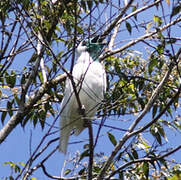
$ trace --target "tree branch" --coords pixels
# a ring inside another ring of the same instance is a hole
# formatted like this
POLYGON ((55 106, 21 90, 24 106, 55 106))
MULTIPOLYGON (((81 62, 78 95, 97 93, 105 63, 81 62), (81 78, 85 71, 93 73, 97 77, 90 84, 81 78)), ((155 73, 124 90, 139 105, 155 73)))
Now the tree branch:
MULTIPOLYGON (((114 149, 104 165, 98 177, 98 180, 100 180, 104 178, 106 170, 108 169, 112 161, 118 152, 129 138, 136 134, 137 134, 148 128, 149 126, 155 122, 161 117, 168 107, 166 106, 162 112, 159 117, 155 118, 155 120, 151 121, 151 124, 150 123, 139 130, 136 131, 132 133, 132 132, 136 126, 141 120, 149 110, 150 109, 152 104, 157 97, 158 94, 160 90, 163 86, 163 85, 168 78, 172 70, 176 64, 175 65, 175 60, 174 62, 172 58, 172 60, 170 64, 169 68, 165 75, 157 87, 154 91, 148 102, 145 107, 141 114, 138 117, 132 124, 128 130, 124 135, 117 145, 116 145, 115 149, 114 149)), ((180 93, 181 89, 181 87, 180 87, 175 95, 170 101, 168 104, 169 107, 174 101, 176 96, 177 97, 180 93)), ((175 59, 178 59, 181 52, 181 47, 175 56, 175 59)))
POLYGON ((127 4, 123 9, 121 12, 116 18, 107 28, 101 36, 100 39, 100 41, 103 41, 107 36, 115 27, 116 25, 120 20, 125 13, 129 8, 133 2, 135 0, 130 0, 127 4))
POLYGON ((164 154, 160 156, 149 158, 142 158, 130 161, 124 164, 110 174, 109 177, 106 178, 106 180, 108 180, 113 176, 120 171, 133 164, 144 162, 152 162, 156 161, 161 160, 166 157, 167 157, 172 154, 176 152, 181 149, 181 145, 179 145, 179 146, 164 154))
POLYGON ((64 81, 66 77, 66 74, 63 74, 59 76, 44 84, 36 91, 29 101, 30 102, 25 103, 23 107, 16 112, 6 124, 0 131, 0 145, 3 142, 12 131, 22 120, 27 114, 29 111, 38 100, 40 100, 45 93, 49 91, 48 90, 58 83, 60 83, 64 81))
POLYGON ((131 41, 125 45, 120 48, 116 49, 117 50, 108 51, 103 54, 99 57, 100 61, 101 61, 108 57, 116 54, 119 53, 124 50, 138 43, 139 42, 143 41, 143 40, 151 37, 155 35, 160 31, 161 32, 168 28, 169 27, 176 24, 177 23, 181 21, 181 17, 178 18, 171 22, 161 28, 154 31, 146 34, 136 39, 131 41))

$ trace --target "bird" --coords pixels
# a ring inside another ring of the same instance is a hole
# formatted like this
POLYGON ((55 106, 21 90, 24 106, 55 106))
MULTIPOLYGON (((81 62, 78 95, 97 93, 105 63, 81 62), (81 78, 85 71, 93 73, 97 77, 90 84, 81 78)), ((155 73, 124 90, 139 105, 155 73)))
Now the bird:
POLYGON ((105 69, 103 64, 99 62, 99 57, 102 52, 102 50, 106 43, 99 42, 99 36, 96 36, 95 38, 83 40, 78 46, 76 50, 77 55, 77 59, 76 63, 73 68, 72 73, 72 79, 67 77, 65 84, 64 96, 60 105, 61 109, 60 122, 60 132, 59 151, 65 154, 67 153, 67 147, 69 139, 72 133, 77 137, 85 128, 85 118, 89 120, 93 120, 95 116, 96 112, 104 97, 106 90, 107 83, 106 78, 106 74, 105 69), (82 107, 80 108, 84 110, 84 117, 82 116, 77 98, 75 93, 77 93, 81 103, 82 107))

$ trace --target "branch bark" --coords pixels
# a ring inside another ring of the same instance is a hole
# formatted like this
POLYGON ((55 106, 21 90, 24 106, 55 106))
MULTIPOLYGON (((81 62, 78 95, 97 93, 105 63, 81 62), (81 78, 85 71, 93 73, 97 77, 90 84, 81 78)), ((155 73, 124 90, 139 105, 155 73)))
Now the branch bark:
POLYGON ((150 109, 153 102, 154 102, 158 95, 160 90, 163 86, 164 84, 167 80, 169 76, 176 64, 174 60, 177 59, 179 59, 179 56, 181 52, 181 47, 175 56, 175 58, 173 58, 170 64, 170 66, 168 70, 165 74, 165 75, 157 87, 154 91, 152 95, 149 100, 144 109, 138 117, 132 124, 128 130, 124 135, 117 145, 116 145, 115 149, 114 149, 104 165, 97 179, 100 180, 104 178, 106 170, 108 169, 114 158, 118 152, 129 138, 136 134, 140 133, 141 132, 149 127, 161 117, 168 107, 167 106, 169 106, 173 103, 175 98, 179 95, 181 90, 181 85, 180 87, 175 95, 170 101, 167 105, 160 114, 159 116, 158 116, 144 127, 134 132, 133 131, 136 126, 142 119, 149 110, 150 109))
POLYGON ((66 74, 63 74, 59 76, 44 84, 36 91, 32 97, 29 102, 25 103, 24 106, 21 107, 11 118, 7 123, 0 131, 0 145, 3 142, 12 131, 22 120, 27 114, 29 111, 37 101, 41 99, 46 92, 48 92, 49 89, 58 83, 60 83, 65 80, 66 76, 66 74))
POLYGON ((181 145, 179 145, 179 146, 175 148, 164 154, 163 155, 152 158, 142 158, 130 161, 124 164, 117 169, 112 173, 110 174, 108 178, 105 179, 108 180, 118 172, 119 172, 129 166, 133 164, 144 162, 152 162, 160 160, 165 158, 181 149, 181 145))
POLYGON ((160 31, 161 32, 165 30, 171 26, 172 26, 181 21, 181 17, 178 18, 171 22, 167 24, 161 28, 152 32, 146 34, 138 38, 131 41, 125 45, 120 48, 117 49, 112 51, 108 51, 103 54, 99 57, 100 61, 101 61, 108 57, 116 54, 119 53, 124 50, 138 43, 139 42, 140 42, 155 35, 160 31))

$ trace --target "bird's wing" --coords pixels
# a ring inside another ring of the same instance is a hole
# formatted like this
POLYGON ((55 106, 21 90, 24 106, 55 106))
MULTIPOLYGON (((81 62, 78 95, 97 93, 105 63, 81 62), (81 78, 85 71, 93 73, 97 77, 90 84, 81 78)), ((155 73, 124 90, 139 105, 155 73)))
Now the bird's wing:
MULTIPOLYGON (((72 74, 74 79, 74 81, 77 86, 77 92, 79 93, 79 97, 82 105, 85 107, 86 115, 89 118, 93 118, 97 110, 98 106, 101 102, 103 99, 104 94, 106 87, 106 76, 104 68, 101 63, 97 62, 85 62, 83 63, 78 63, 74 66, 72 74)), ((74 94, 71 81, 72 80, 68 79, 66 80, 65 93, 65 94, 61 104, 61 111, 62 109, 60 124, 61 131, 60 134, 60 143, 59 150, 66 154, 67 146, 67 145, 71 131, 75 128, 75 132, 74 133, 75 135, 79 135, 85 127, 84 126, 84 122, 79 113, 78 108, 77 101, 74 94)))
POLYGON ((66 153, 67 149, 67 146, 70 134, 72 130, 70 123, 69 113, 72 102, 72 87, 68 78, 66 81, 66 82, 64 94, 64 97, 61 104, 61 110, 60 127, 60 135, 59 150, 64 153, 66 153))
MULTIPOLYGON (((66 153, 67 149, 68 140, 72 130, 76 127, 74 126, 79 126, 80 132, 83 130, 83 123, 81 122, 79 122, 80 116, 78 109, 78 105, 74 93, 71 80, 68 78, 67 77, 66 81, 64 93, 64 97, 61 104, 60 126, 60 135, 59 150, 64 153, 66 153)), ((84 64, 82 63, 78 63, 74 66, 72 76, 73 74, 75 84, 78 84, 81 78, 82 73, 83 75, 83 70, 84 64)))

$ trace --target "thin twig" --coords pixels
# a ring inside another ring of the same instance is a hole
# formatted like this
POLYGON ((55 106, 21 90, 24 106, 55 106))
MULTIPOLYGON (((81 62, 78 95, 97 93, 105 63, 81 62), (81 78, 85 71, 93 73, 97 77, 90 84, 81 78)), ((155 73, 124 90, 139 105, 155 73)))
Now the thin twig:
POLYGON ((21 121, 28 113, 29 111, 34 105, 37 101, 41 99, 44 94, 52 87, 58 83, 60 83, 64 81, 66 77, 66 74, 63 74, 59 76, 42 85, 39 89, 40 90, 37 90, 33 96, 32 95, 30 100, 29 98, 29 102, 26 102, 20 111, 20 109, 19 109, 4 126, 0 131, 0 145, 12 131, 21 121))
POLYGON ((48 177, 52 179, 65 180, 77 180, 81 177, 80 176, 74 177, 66 177, 66 178, 55 176, 50 175, 47 171, 43 163, 41 163, 40 166, 42 169, 44 174, 48 177))
MULTIPOLYGON (((172 58, 172 60, 168 70, 163 78, 160 83, 154 91, 152 95, 149 100, 144 109, 138 117, 132 124, 128 130, 124 135, 117 145, 116 145, 114 150, 113 150, 111 154, 104 165, 97 179, 100 180, 104 178, 106 170, 108 169, 112 161, 118 152, 122 147, 128 139, 137 133, 137 134, 141 132, 147 128, 150 127, 151 124, 149 123, 149 124, 138 130, 134 132, 133 131, 136 126, 141 120, 149 110, 150 109, 152 104, 157 97, 160 90, 161 89, 168 78, 173 69, 176 64, 175 65, 175 60, 174 62, 172 58)), ((165 112, 169 105, 170 106, 174 101, 176 96, 177 97, 179 93, 180 95, 181 86, 178 90, 178 91, 168 104, 168 106, 166 106, 158 118, 165 112)), ((178 52, 175 56, 176 59, 178 59, 181 52, 181 47, 178 52)), ((152 123, 156 122, 159 119, 155 119, 155 120, 151 122, 152 123)))
POLYGON ((108 57, 116 54, 119 53, 124 50, 127 49, 127 48, 132 46, 139 42, 140 42, 155 35, 159 32, 161 32, 168 28, 168 27, 172 26, 181 21, 181 17, 180 17, 176 19, 170 23, 167 24, 159 29, 156 30, 152 32, 146 34, 138 38, 131 41, 125 45, 120 48, 119 48, 115 50, 105 52, 104 54, 99 57, 100 61, 101 61, 108 57))
POLYGON ((116 25, 128 9, 130 7, 134 0, 130 0, 127 4, 123 9, 121 12, 115 19, 107 28, 101 36, 100 41, 102 41, 106 38, 109 33, 110 35, 110 32, 114 29, 116 25))

